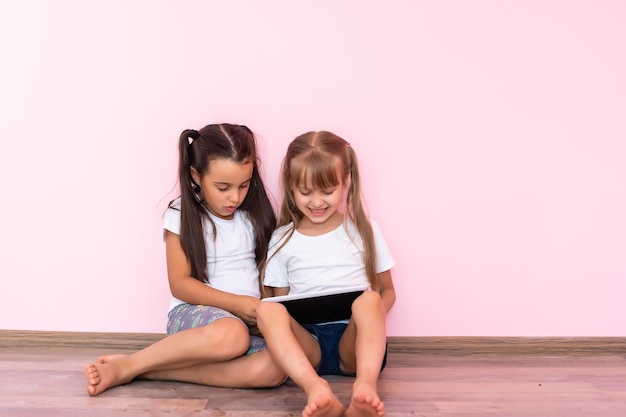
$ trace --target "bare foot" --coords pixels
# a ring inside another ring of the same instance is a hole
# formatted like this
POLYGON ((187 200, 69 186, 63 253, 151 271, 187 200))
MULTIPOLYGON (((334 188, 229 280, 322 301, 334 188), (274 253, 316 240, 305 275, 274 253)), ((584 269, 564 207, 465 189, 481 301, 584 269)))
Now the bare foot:
POLYGON ((334 395, 326 381, 310 389, 308 396, 308 403, 302 413, 302 417, 339 417, 343 415, 345 408, 334 395))
MULTIPOLYGON (((98 362, 86 365, 84 369, 84 373, 88 383, 87 391, 92 396, 97 395, 112 387, 130 382, 132 378, 126 376, 122 368, 117 360, 111 360, 113 361, 100 363, 98 362)), ((120 355, 120 357, 124 357, 124 355, 120 355)))
POLYGON ((95 362, 99 364, 102 364, 110 362, 119 359, 127 356, 123 354, 112 354, 110 355, 104 355, 97 358, 95 362))
POLYGON ((349 406, 345 414, 346 417, 377 417, 385 415, 384 404, 380 399, 375 387, 365 383, 357 384, 355 382, 352 398, 349 406))

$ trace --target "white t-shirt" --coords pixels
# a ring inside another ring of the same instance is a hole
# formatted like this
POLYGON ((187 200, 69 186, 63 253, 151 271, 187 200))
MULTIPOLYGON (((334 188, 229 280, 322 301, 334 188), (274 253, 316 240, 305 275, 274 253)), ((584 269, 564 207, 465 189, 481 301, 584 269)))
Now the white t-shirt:
MULTIPOLYGON (((274 287, 290 287, 289 294, 297 294, 334 289, 340 289, 360 285, 370 285, 365 271, 362 241, 353 223, 349 219, 346 225, 342 224, 331 232, 317 236, 308 236, 295 231, 285 246, 276 252, 284 240, 285 233, 293 228, 293 223, 278 228, 273 234, 268 255, 269 261, 265 272, 264 285, 274 287)), ((377 273, 383 272, 392 268, 395 264, 378 224, 372 220, 377 256, 377 273)))
MULTIPOLYGON (((203 222, 207 257, 207 270, 209 278, 208 285, 219 290, 239 295, 247 295, 259 298, 258 270, 255 259, 255 243, 253 227, 245 212, 236 210, 232 220, 226 220, 215 216, 209 213, 216 227, 216 240, 213 239, 213 228, 209 220, 204 218, 203 222)), ((181 225, 181 214, 178 202, 174 202, 174 207, 167 210, 164 217, 164 229, 176 234, 180 235, 181 225)), ((170 310, 184 302, 172 296, 170 304, 170 310)))

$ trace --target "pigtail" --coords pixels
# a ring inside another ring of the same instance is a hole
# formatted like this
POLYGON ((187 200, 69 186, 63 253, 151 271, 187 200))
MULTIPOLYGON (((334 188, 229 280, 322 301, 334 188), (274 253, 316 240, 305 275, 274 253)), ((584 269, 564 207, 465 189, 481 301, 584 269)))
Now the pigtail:
POLYGON ((202 219, 206 214, 199 197, 200 185, 196 184, 191 174, 192 162, 194 158, 194 149, 197 145, 196 140, 201 134, 195 130, 184 130, 180 136, 179 141, 179 174, 181 197, 181 231, 180 236, 182 248, 189 261, 191 268, 191 276, 202 282, 208 282, 206 247, 202 219))
POLYGON ((346 209, 348 216, 353 222, 361 238, 363 243, 365 270, 372 289, 378 291, 379 286, 376 262, 377 258, 374 233, 365 208, 361 194, 360 179, 356 154, 350 144, 346 142, 346 161, 348 166, 346 172, 349 172, 350 178, 350 183, 347 195, 346 209))
POLYGON ((276 226, 276 218, 273 207, 268 196, 257 166, 255 163, 249 190, 245 200, 241 205, 239 209, 246 211, 255 231, 255 258, 257 266, 261 272, 266 261, 270 238, 276 226))
POLYGON ((295 197, 291 187, 292 178, 291 177, 291 168, 290 163, 293 158, 290 153, 298 154, 297 151, 292 151, 293 144, 289 147, 287 155, 283 160, 281 167, 281 188, 283 192, 283 200, 279 212, 278 227, 293 223, 296 229, 302 218, 302 213, 296 208, 295 197))

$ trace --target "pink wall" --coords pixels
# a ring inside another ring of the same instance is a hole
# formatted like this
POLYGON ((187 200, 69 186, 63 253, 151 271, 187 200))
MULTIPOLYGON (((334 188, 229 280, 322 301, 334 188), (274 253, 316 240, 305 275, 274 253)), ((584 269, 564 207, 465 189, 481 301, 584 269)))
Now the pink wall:
POLYGON ((542 1, 344 2, 242 1, 217 2, 125 1, 90 2, 68 1, 3 2, 0 8, 0 76, 2 216, 0 328, 37 330, 163 332, 168 298, 160 217, 175 184, 176 140, 182 129, 222 121, 246 123, 259 134, 267 183, 276 195, 278 166, 287 143, 298 133, 315 129, 330 129, 350 140, 359 153, 370 211, 383 227, 398 263, 394 273, 399 298, 388 319, 390 335, 547 336, 626 336, 626 216, 626 6, 621 1, 542 1))

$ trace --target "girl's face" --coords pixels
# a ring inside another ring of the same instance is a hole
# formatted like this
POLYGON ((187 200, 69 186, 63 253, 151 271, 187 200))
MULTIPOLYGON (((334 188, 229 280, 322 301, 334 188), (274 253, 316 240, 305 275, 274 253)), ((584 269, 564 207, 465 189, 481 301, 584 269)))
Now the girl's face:
POLYGON ((292 184, 291 189, 293 193, 296 206, 304 215, 299 227, 308 228, 313 227, 323 229, 322 233, 329 231, 324 228, 333 229, 337 224, 337 220, 341 217, 341 213, 338 211, 343 201, 345 185, 341 180, 341 173, 340 164, 337 164, 337 177, 339 181, 338 185, 327 188, 320 188, 312 185, 310 179, 300 184, 292 184))
POLYGON ((193 168, 191 170, 193 178, 201 187, 201 196, 205 203, 208 210, 216 216, 228 220, 232 219, 235 211, 244 200, 248 193, 253 171, 253 163, 249 162, 241 164, 230 159, 217 159, 210 162, 207 173, 201 177, 197 171, 193 168))

